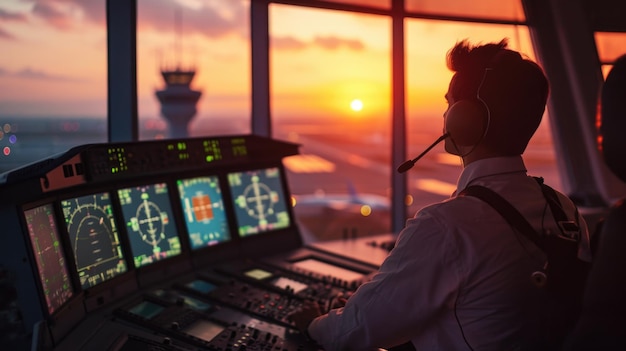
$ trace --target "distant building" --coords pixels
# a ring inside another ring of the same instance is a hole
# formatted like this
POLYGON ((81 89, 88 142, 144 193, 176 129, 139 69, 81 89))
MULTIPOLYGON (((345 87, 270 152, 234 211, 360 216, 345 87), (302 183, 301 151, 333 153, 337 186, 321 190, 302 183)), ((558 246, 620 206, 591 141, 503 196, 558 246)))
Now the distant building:
POLYGON ((165 89, 156 91, 156 95, 161 105, 161 114, 167 121, 169 126, 168 131, 170 138, 184 138, 189 136, 188 125, 197 113, 196 105, 202 93, 201 91, 192 90, 190 86, 195 74, 195 70, 183 70, 177 68, 174 70, 163 70, 161 73, 166 84, 165 89))

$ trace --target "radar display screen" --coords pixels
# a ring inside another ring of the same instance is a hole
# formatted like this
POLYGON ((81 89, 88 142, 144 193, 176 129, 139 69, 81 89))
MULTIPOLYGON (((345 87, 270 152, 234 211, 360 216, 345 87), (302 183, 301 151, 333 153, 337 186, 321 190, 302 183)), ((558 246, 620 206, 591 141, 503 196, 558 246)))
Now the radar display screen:
POLYGON ((63 200, 61 204, 66 225, 74 255, 77 270, 82 288, 90 288, 126 272, 127 266, 122 250, 117 228, 115 223, 109 192, 95 194, 63 200))
POLYGON ((241 237, 286 228, 290 225, 290 218, 283 188, 280 169, 277 167, 263 169, 229 173, 228 178, 231 192, 233 199, 238 227, 238 232, 241 237))
POLYGON ((117 190, 134 259, 134 264, 137 268, 155 263, 155 262, 179 255, 181 251, 180 239, 175 224, 171 222, 172 214, 167 185, 166 183, 160 183, 121 189, 117 190))
POLYGON ((219 181, 217 176, 208 176, 179 180, 177 182, 180 199, 191 248, 198 249, 230 240, 229 228, 226 216, 220 188, 219 181))
POLYGON ((23 211, 29 235, 38 271, 49 315, 53 313, 73 296, 73 290, 67 265, 63 251, 59 239, 59 233, 54 216, 54 209, 51 203, 41 206, 23 211))

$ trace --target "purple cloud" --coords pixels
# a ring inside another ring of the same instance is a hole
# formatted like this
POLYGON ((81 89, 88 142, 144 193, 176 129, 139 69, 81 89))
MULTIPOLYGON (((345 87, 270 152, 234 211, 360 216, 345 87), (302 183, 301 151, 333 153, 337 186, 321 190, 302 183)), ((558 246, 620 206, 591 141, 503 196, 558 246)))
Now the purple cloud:
POLYGON ((0 21, 18 21, 23 22, 27 19, 26 18, 23 14, 17 13, 13 13, 0 8, 0 21))
MULTIPOLYGON (((10 12, 0 8, 0 23, 5 22, 13 21, 18 22, 25 22, 26 18, 23 14, 10 12)), ((13 40, 17 38, 14 35, 1 27, 0 28, 0 39, 13 40)))
MULTIPOLYGON (((168 33, 175 30, 176 12, 181 18, 183 35, 196 34, 214 38, 234 33, 248 37, 248 27, 243 23, 248 23, 248 6, 242 1, 222 1, 219 6, 204 2, 200 7, 192 9, 181 6, 170 0, 137 0, 138 26, 168 33)), ((100 25, 106 25, 106 3, 102 1, 68 0, 35 0, 32 12, 56 28, 64 30, 69 28, 74 20, 72 14, 79 10, 87 21, 100 25), (61 8, 66 9, 70 7, 70 11, 60 11, 61 8), (64 6, 56 6, 60 4, 64 6)))
POLYGON ((63 30, 71 29, 72 27, 73 21, 72 17, 67 14, 63 12, 58 10, 54 5, 55 1, 39 1, 33 6, 32 11, 33 14, 41 18, 56 28, 63 30))
POLYGON ((352 39, 345 39, 333 36, 321 37, 317 37, 311 42, 305 42, 290 36, 283 36, 281 37, 272 37, 271 40, 272 48, 280 50, 302 50, 312 45, 315 45, 327 50, 336 50, 342 47, 346 47, 351 50, 359 51, 364 49, 365 45, 361 41, 352 39))
POLYGON ((328 36, 324 37, 317 37, 314 39, 314 43, 325 49, 334 50, 338 49, 342 47, 346 47, 349 49, 357 51, 363 50, 365 46, 361 41, 352 39, 343 39, 338 37, 332 36, 328 36))
MULTIPOLYGON (((169 35, 179 30, 183 37, 193 34, 213 38, 217 38, 235 34, 246 39, 249 35, 249 5, 244 1, 227 0, 221 1, 218 6, 213 2, 201 2, 194 9, 177 4, 174 0, 137 0, 138 29, 152 29, 169 35)), ((58 29, 65 30, 73 27, 76 12, 82 13, 87 21, 99 25, 106 25, 106 3, 102 1, 68 0, 33 0, 35 4, 32 9, 33 14, 58 29)), ((365 46, 360 40, 346 39, 333 36, 316 37, 312 43, 307 43, 292 37, 272 37, 272 46, 279 50, 301 50, 310 45, 315 45, 328 50, 336 50, 343 47, 352 50, 362 50, 365 46)), ((10 15, 5 11, 6 16, 10 15)))
POLYGON ((0 39, 4 39, 13 40, 15 39, 15 36, 5 30, 1 28, 0 29, 0 39))
POLYGON ((247 37, 248 10, 248 6, 241 1, 221 1, 219 7, 206 2, 203 6, 194 9, 186 8, 178 5, 169 0, 138 1, 138 25, 165 32, 173 32, 177 30, 176 26, 177 16, 180 21, 180 30, 183 35, 196 34, 212 38, 219 38, 232 33, 247 37))
POLYGON ((5 70, 0 70, 0 74, 5 73, 2 75, 24 78, 40 80, 49 80, 69 82, 83 82, 84 80, 71 77, 68 76, 56 75, 26 67, 21 70, 16 72, 10 73, 5 70))
POLYGON ((271 46, 273 49, 284 50, 301 50, 307 47, 307 43, 290 36, 285 36, 281 37, 273 36, 271 39, 271 46))

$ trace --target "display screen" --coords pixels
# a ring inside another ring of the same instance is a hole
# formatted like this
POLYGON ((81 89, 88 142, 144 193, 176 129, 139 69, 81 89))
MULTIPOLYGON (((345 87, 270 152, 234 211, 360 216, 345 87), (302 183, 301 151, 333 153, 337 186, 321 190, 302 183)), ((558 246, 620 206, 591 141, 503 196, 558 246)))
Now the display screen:
POLYGON ((219 181, 217 176, 208 176, 179 180, 177 183, 183 214, 185 225, 186 223, 191 249, 198 249, 230 240, 230 236, 229 229, 224 207, 219 181))
POLYGON ((208 342, 211 341, 225 329, 224 327, 208 320, 199 320, 192 324, 187 328, 182 331, 185 333, 208 342))
POLYGON ((272 284, 280 288, 285 289, 289 288, 296 294, 308 288, 308 285, 285 277, 279 277, 273 281, 272 284))
POLYGON ((262 280, 271 277, 272 275, 271 273, 261 269, 254 269, 247 271, 243 274, 254 279, 258 280, 262 280))
POLYGON ((209 311, 212 307, 212 305, 208 303, 189 296, 183 293, 175 292, 168 290, 158 289, 152 292, 154 295, 171 303, 175 303, 179 304, 181 301, 185 306, 197 311, 204 312, 209 311))
POLYGON ((70 280, 70 276, 65 257, 59 238, 59 233, 54 216, 54 209, 52 204, 45 205, 24 211, 25 220, 29 234, 32 247, 38 270, 44 296, 46 301, 47 309, 49 314, 53 313, 73 296, 73 288, 70 280))
POLYGON ((143 301, 129 310, 129 312, 136 315, 146 319, 150 319, 155 317, 159 315, 165 308, 165 307, 155 303, 147 301, 143 301))
POLYGON ((288 204, 283 188, 280 171, 278 167, 264 169, 230 173, 228 175, 229 185, 233 199, 238 227, 238 232, 241 237, 284 228, 290 226, 290 218, 288 210, 288 204))
POLYGON ((81 285, 84 288, 89 288, 108 280, 127 271, 127 265, 124 258, 117 228, 115 223, 109 192, 95 194, 63 200, 61 204, 66 226, 69 236, 81 285))
POLYGON ((186 284, 186 286, 196 291, 207 294, 213 291, 217 288, 217 286, 213 284, 203 280, 195 280, 186 284))
POLYGON ((302 260, 291 263, 296 267, 320 274, 325 276, 329 276, 337 278, 343 280, 348 281, 352 281, 363 278, 364 274, 360 272, 358 272, 341 267, 331 264, 312 258, 309 258, 302 260))
POLYGON ((180 239, 175 224, 172 220, 172 211, 166 183, 155 184, 122 189, 118 190, 119 198, 134 260, 135 267, 142 267, 181 254, 180 239))
POLYGON ((182 294, 181 295, 181 296, 184 302, 184 305, 194 310, 202 312, 206 312, 210 310, 212 307, 212 305, 208 303, 189 296, 182 294))

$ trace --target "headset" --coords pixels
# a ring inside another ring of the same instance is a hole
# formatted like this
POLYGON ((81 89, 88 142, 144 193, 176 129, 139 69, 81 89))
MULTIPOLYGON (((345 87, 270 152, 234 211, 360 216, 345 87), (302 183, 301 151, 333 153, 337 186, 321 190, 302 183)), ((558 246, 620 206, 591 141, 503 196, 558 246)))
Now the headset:
POLYGON ((446 112, 445 125, 445 130, 453 144, 457 150, 461 147, 472 147, 471 150, 460 156, 464 156, 472 152, 477 145, 484 139, 488 131, 491 120, 491 112, 487 104, 480 96, 480 92, 486 80, 488 73, 494 69, 488 67, 485 70, 482 78, 477 90, 476 97, 471 99, 466 99, 460 100, 451 105, 446 112))
POLYGON ((464 157, 471 153, 480 142, 484 139, 487 134, 491 120, 491 113, 489 108, 485 101, 480 97, 480 92, 485 82, 488 72, 492 71, 492 68, 486 68, 476 93, 476 98, 460 100, 451 105, 445 113, 445 119, 444 134, 441 136, 418 156, 401 164, 396 170, 400 173, 404 173, 413 167, 415 163, 434 147, 442 141, 449 138, 457 151, 459 151, 459 146, 466 147, 472 146, 469 151, 458 156, 464 157))

